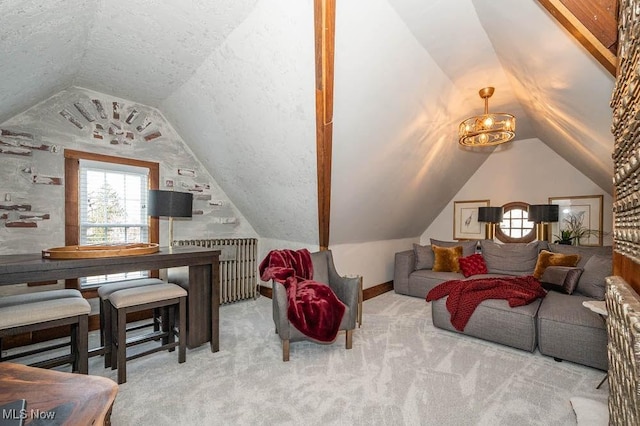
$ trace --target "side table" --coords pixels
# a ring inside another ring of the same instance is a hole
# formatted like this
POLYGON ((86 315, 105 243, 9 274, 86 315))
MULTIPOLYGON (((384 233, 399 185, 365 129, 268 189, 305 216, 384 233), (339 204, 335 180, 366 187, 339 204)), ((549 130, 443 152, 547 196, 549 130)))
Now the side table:
MULTIPOLYGON (((606 301, 591 300, 589 301, 582 301, 583 306, 592 311, 596 313, 606 322, 606 318, 608 314, 606 307, 606 301)), ((608 374, 607 373, 595 389, 599 389, 602 385, 608 378, 608 374)))

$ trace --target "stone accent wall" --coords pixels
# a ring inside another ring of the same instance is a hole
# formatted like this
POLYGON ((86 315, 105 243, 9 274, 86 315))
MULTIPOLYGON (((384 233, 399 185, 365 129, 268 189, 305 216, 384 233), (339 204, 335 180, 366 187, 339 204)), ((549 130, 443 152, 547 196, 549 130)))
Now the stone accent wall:
MULTIPOLYGON (((80 88, 73 88, 63 91, 0 125, 0 254, 36 252, 47 248, 64 245, 64 149, 70 149, 160 163, 160 188, 194 193, 193 218, 189 221, 181 221, 175 228, 176 239, 204 238, 256 238, 256 233, 162 114, 155 108, 80 88)), ((166 221, 160 221, 161 244, 168 233, 166 221)))
POLYGON ((621 0, 620 5, 618 70, 616 82, 611 102, 613 110, 613 120, 612 131, 615 136, 615 145, 613 155, 615 198, 613 205, 614 219, 614 274, 622 276, 638 291, 640 287, 640 44, 638 37, 640 30, 640 0, 621 0))

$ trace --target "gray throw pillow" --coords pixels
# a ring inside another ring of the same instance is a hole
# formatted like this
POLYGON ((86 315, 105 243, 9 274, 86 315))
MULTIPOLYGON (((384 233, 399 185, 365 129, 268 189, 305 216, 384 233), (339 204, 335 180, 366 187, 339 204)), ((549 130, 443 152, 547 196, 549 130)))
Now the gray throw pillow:
POLYGON ((580 255, 580 260, 576 266, 582 269, 592 255, 599 255, 612 257, 613 253, 612 246, 579 246, 555 244, 549 244, 549 250, 552 252, 566 254, 576 254, 580 255))
POLYGON ((556 291, 567 294, 572 294, 578 285, 579 279, 583 271, 581 268, 562 266, 549 266, 544 271, 540 279, 542 286, 546 289, 556 291))
MULTIPOLYGON (((417 244, 413 244, 415 259, 415 270, 426 269, 433 269, 434 255, 431 245, 424 246, 417 244)), ((463 256, 465 257, 474 254, 477 246, 477 241, 443 241, 434 239, 430 239, 431 244, 440 247, 447 247, 463 246, 463 256)))
POLYGON ((575 292, 599 300, 604 300, 604 296, 606 287, 606 283, 605 278, 612 275, 613 271, 612 264, 612 256, 592 255, 584 266, 584 270, 580 278, 575 292))
POLYGON ((532 275, 536 265, 540 245, 537 241, 527 244, 517 243, 499 244, 489 240, 481 240, 480 242, 484 259, 489 273, 521 276, 524 275, 532 275))
POLYGON ((426 269, 432 269, 434 260, 434 254, 432 249, 430 245, 424 246, 417 244, 413 244, 414 253, 415 257, 415 270, 426 269))
POLYGON ((476 240, 466 241, 443 241, 434 239, 430 239, 431 244, 440 247, 447 247, 462 246, 463 250, 463 257, 469 256, 475 253, 478 242, 476 240))

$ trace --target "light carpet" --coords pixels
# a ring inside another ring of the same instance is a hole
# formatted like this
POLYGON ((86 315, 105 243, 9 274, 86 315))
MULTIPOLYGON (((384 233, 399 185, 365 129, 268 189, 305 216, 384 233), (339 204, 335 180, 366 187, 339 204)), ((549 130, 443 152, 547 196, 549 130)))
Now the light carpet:
MULTIPOLYGON (((291 344, 291 362, 283 362, 280 341, 274 331, 270 299, 264 298, 220 307, 220 352, 211 354, 208 344, 187 352, 187 363, 177 364, 177 353, 162 352, 131 361, 127 365, 128 381, 121 386, 113 408, 112 421, 113 425, 211 425, 215 424, 244 425, 573 425, 577 422, 570 401, 573 396, 607 403, 608 387, 596 388, 604 372, 568 362, 559 363, 550 358, 434 328, 431 319, 431 305, 423 300, 390 292, 364 302, 363 327, 355 330, 352 350, 344 350, 344 332, 330 346, 298 341, 291 344)), ((102 358, 91 358, 90 373, 116 379, 116 373, 102 368, 102 358)))

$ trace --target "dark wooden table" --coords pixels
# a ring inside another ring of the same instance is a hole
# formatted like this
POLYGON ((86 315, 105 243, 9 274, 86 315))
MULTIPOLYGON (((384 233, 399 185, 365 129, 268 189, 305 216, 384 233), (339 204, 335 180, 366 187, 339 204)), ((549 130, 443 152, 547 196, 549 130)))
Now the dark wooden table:
POLYGON ((0 364, 0 406, 22 399, 26 400, 26 409, 21 412, 19 410, 2 413, 1 417, 8 421, 23 418, 25 423, 67 425, 109 425, 112 406, 118 391, 118 386, 113 380, 102 377, 69 373, 31 367, 6 362, 0 364))
POLYGON ((220 293, 219 270, 219 250, 188 246, 186 247, 160 248, 159 252, 151 254, 105 258, 81 259, 43 259, 41 253, 0 256, 0 285, 18 284, 32 282, 76 278, 99 275, 145 270, 152 270, 183 266, 189 266, 187 342, 189 348, 197 347, 208 341, 211 345, 211 352, 219 351, 219 315, 220 293))

